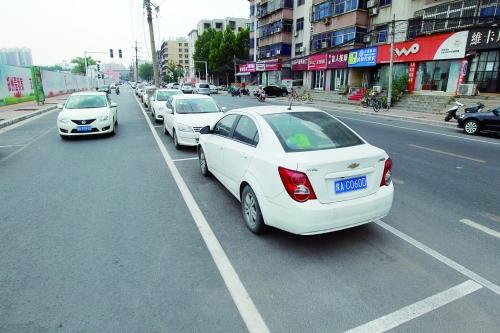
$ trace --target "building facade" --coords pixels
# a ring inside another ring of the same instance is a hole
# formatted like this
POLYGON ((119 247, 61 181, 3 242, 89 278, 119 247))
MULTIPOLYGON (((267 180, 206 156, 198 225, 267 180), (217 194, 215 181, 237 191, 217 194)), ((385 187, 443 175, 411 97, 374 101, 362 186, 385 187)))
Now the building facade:
POLYGON ((0 64, 15 66, 22 66, 20 67, 32 66, 33 64, 31 49, 27 48, 4 48, 0 50, 0 64))
POLYGON ((190 56, 189 43, 186 38, 181 37, 181 38, 163 41, 161 45, 161 48, 158 52, 158 60, 160 68, 160 76, 164 76, 167 72, 167 67, 170 61, 179 67, 183 68, 185 78, 189 77, 189 70, 190 56))

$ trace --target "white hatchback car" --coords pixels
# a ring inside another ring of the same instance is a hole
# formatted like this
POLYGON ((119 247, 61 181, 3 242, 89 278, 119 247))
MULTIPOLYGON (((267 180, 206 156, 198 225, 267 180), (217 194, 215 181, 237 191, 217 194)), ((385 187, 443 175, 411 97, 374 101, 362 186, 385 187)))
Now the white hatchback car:
POLYGON ((201 131, 198 148, 200 167, 203 175, 213 174, 241 203, 243 216, 248 228, 255 233, 261 232, 269 225, 297 234, 319 234, 357 226, 383 218, 389 213, 393 203, 392 162, 386 152, 369 144, 351 129, 331 115, 318 109, 296 106, 289 110, 284 106, 264 106, 230 111, 212 127, 204 127, 201 131))
POLYGON ((183 94, 181 90, 175 89, 157 89, 154 96, 152 99, 151 104, 152 105, 151 109, 153 118, 156 123, 163 121, 165 117, 168 110, 166 105, 169 97, 174 95, 183 94))
POLYGON ((174 143, 176 149, 180 149, 180 146, 197 146, 198 142, 200 129, 205 126, 213 126, 223 115, 225 108, 220 108, 212 98, 208 96, 195 94, 187 95, 173 95, 167 103, 168 110, 164 119, 164 133, 172 136, 174 143))
POLYGON ((92 134, 103 134, 108 133, 112 135, 115 133, 115 129, 118 124, 118 119, 117 104, 111 101, 110 96, 103 92, 79 92, 71 95, 64 105, 57 105, 61 110, 57 118, 57 125, 59 133, 63 139, 72 136, 78 136, 92 134))

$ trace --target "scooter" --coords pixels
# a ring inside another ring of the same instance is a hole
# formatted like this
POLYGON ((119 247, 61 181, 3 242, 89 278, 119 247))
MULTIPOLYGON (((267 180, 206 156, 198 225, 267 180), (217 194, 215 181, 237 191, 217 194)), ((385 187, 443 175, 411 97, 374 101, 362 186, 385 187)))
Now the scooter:
POLYGON ((118 87, 116 87, 115 90, 116 95, 119 95, 120 93, 120 91, 118 87))
MULTIPOLYGON (((444 119, 447 122, 453 118, 454 119, 458 119, 457 112, 458 111, 460 107, 464 106, 465 105, 457 101, 454 102, 457 104, 448 110, 444 119)), ((472 113, 479 112, 486 106, 482 103, 477 101, 477 105, 472 107, 465 108, 464 111, 466 113, 472 113)))
POLYGON ((264 102, 266 98, 266 96, 265 92, 261 91, 263 92, 258 93, 257 98, 259 102, 264 102))
POLYGON ((241 97, 241 92, 239 88, 235 89, 231 91, 231 96, 234 96, 232 97, 236 96, 241 97))

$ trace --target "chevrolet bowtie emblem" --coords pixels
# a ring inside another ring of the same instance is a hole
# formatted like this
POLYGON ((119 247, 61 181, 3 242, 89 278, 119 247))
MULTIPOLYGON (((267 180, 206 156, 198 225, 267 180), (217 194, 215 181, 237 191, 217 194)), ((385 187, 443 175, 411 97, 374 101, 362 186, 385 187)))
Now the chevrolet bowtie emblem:
POLYGON ((348 166, 348 167, 352 169, 358 168, 357 167, 361 164, 357 163, 353 163, 348 166))

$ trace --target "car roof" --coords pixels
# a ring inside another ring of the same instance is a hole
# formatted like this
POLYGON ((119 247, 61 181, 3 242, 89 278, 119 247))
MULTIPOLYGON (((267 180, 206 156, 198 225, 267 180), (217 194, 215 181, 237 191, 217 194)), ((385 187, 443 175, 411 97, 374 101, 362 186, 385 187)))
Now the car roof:
POLYGON ((209 96, 198 94, 178 94, 180 95, 176 95, 172 96, 172 98, 177 100, 180 99, 208 99, 213 100, 213 98, 209 96))
POLYGON ((77 92, 70 95, 73 96, 86 96, 84 95, 92 96, 99 95, 103 96, 107 96, 108 95, 104 92, 92 91, 84 91, 82 92, 77 92))
POLYGON ((299 112, 325 112, 316 108, 303 106, 292 106, 291 111, 287 105, 273 105, 271 106, 261 106, 244 108, 236 109, 231 110, 230 112, 245 112, 249 114, 262 116, 263 115, 282 113, 299 112))

